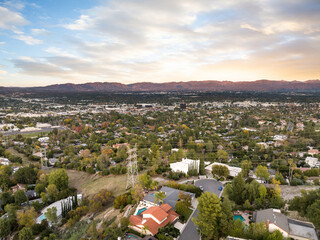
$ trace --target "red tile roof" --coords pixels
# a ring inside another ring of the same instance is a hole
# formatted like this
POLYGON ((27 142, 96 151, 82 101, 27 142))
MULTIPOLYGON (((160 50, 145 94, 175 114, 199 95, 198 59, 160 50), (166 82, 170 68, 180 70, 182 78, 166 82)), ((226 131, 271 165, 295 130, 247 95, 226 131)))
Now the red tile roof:
POLYGON ((140 228, 138 225, 142 225, 147 227, 148 230, 154 235, 158 234, 158 229, 162 227, 165 227, 168 223, 172 222, 171 223, 175 221, 179 215, 172 209, 170 205, 166 204, 164 204, 160 206, 151 207, 145 211, 140 215, 134 215, 130 216, 130 221, 133 226, 140 228), (163 221, 160 225, 154 220, 151 218, 144 218, 145 213, 146 214, 150 214, 160 222, 163 221), (147 220, 146 221, 142 224, 143 220, 147 220))

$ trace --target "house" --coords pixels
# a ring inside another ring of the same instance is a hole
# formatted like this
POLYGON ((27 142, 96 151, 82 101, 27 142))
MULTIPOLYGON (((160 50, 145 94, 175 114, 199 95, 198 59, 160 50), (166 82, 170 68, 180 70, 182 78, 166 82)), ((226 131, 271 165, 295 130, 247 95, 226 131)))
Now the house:
POLYGON ((169 204, 161 204, 163 205, 149 207, 149 208, 138 215, 132 215, 129 220, 131 224, 130 225, 129 227, 134 230, 145 235, 151 235, 153 236, 157 234, 159 228, 164 227, 169 223, 174 223, 178 220, 179 216, 172 208, 169 204))
POLYGON ((42 137, 37 140, 41 143, 48 143, 49 141, 49 137, 42 137))
POLYGON ((320 163, 318 162, 318 158, 312 157, 306 157, 305 162, 311 167, 319 167, 320 163))
POLYGON ((300 240, 307 240, 311 239, 314 240, 318 240, 314 225, 312 223, 299 221, 291 219, 286 216, 279 211, 281 210, 269 208, 271 209, 266 209, 253 212, 253 220, 255 223, 264 222, 266 225, 270 233, 276 230, 279 230, 285 238, 290 238, 300 240))
POLYGON ((310 149, 309 151, 308 149, 308 154, 314 156, 315 154, 319 154, 319 150, 317 149, 310 149))
POLYGON ((9 165, 10 163, 10 161, 6 158, 4 158, 0 157, 0 165, 9 165))
POLYGON ((18 184, 16 185, 11 188, 13 193, 14 193, 19 190, 26 191, 26 189, 24 185, 22 184, 18 184))
POLYGON ((237 176, 242 170, 240 167, 233 167, 226 164, 214 162, 214 163, 211 164, 206 167, 205 168, 206 171, 211 173, 212 172, 212 168, 214 165, 218 165, 225 166, 229 169, 229 175, 233 177, 237 176))
POLYGON ((181 162, 172 163, 171 162, 170 167, 173 172, 182 172, 186 174, 187 174, 189 170, 196 169, 198 173, 199 171, 200 160, 195 160, 184 158, 183 157, 181 162))
MULTIPOLYGON (((164 205, 165 204, 168 204, 174 209, 176 205, 176 203, 179 199, 179 193, 182 192, 182 193, 190 195, 190 196, 192 200, 195 196, 195 194, 188 192, 187 192, 164 186, 164 187, 161 188, 161 192, 163 192, 167 195, 166 196, 163 200, 164 205)), ((153 193, 146 195, 142 201, 142 205, 147 206, 154 206, 159 205, 159 201, 158 203, 155 203, 155 198, 154 193, 153 193)))

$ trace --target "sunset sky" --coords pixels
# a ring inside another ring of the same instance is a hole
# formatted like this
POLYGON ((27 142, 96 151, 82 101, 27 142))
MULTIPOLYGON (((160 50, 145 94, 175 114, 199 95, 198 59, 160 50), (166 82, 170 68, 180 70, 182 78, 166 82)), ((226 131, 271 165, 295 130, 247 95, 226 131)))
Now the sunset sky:
POLYGON ((249 81, 261 79, 284 80, 299 80, 320 79, 320 0, 164 0, 36 0, 6 1, 0 0, 0 86, 41 86, 59 83, 112 82, 129 83, 149 81, 158 82, 202 80, 216 80, 249 81))

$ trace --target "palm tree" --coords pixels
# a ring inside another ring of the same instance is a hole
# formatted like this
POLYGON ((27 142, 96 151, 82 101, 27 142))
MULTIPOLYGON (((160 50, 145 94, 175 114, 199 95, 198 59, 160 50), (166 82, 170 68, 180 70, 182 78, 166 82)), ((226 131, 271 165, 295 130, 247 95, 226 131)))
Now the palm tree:
POLYGON ((143 235, 147 235, 147 231, 151 229, 147 226, 143 226, 141 229, 141 235, 140 233, 141 237, 143 235))
POLYGON ((163 201, 166 196, 165 192, 160 191, 156 193, 155 192, 154 198, 155 196, 155 200, 154 203, 157 204, 157 202, 161 202, 159 203, 163 204, 163 201))

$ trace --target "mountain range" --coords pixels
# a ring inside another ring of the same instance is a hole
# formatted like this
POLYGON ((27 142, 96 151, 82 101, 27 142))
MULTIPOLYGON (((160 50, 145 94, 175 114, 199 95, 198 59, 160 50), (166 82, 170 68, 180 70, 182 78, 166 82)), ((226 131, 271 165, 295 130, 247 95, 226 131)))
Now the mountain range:
POLYGON ((58 84, 41 87, 0 87, 0 93, 20 92, 25 93, 48 92, 67 92, 71 93, 82 92, 158 92, 164 91, 169 92, 178 92, 201 91, 212 92, 219 91, 217 92, 228 91, 256 91, 261 92, 266 91, 266 92, 289 91, 320 91, 320 80, 296 81, 261 80, 253 81, 239 81, 241 82, 223 81, 208 80, 204 81, 174 82, 159 83, 145 82, 130 84, 124 84, 113 82, 99 82, 79 84, 73 84, 69 83, 65 84, 58 84))

